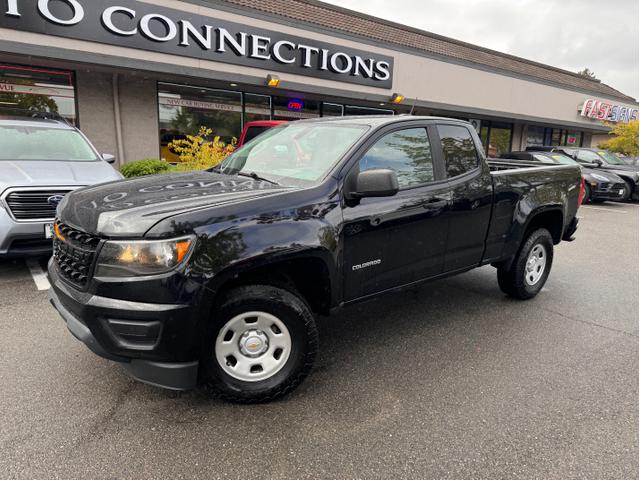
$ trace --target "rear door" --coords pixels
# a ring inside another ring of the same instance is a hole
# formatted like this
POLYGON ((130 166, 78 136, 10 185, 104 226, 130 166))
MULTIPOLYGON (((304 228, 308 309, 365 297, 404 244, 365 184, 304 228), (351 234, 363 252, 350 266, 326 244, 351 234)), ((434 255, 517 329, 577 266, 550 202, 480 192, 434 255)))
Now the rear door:
POLYGON ((448 227, 447 213, 451 197, 441 162, 434 156, 426 125, 414 124, 410 126, 389 128, 367 143, 347 177, 355 176, 360 171, 378 168, 389 168, 396 171, 401 189, 394 197, 364 198, 354 203, 346 202, 343 208, 343 239, 344 299, 350 300, 440 274, 443 266, 448 227))
POLYGON ((441 151, 452 197, 449 216, 449 230, 444 263, 444 272, 449 272, 466 269, 477 265, 482 261, 490 219, 493 200, 493 188, 489 167, 480 151, 480 141, 470 127, 459 124, 439 123, 436 128, 438 137, 438 147, 441 151))

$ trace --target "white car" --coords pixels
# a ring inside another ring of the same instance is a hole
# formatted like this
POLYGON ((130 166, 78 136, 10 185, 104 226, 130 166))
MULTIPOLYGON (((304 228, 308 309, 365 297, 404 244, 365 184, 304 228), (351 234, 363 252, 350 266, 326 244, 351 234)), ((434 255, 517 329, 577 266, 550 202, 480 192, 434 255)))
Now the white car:
POLYGON ((110 165, 116 159, 111 155, 101 155, 78 129, 60 120, 31 118, 27 119, 1 119, 0 125, 0 257, 42 255, 52 253, 51 229, 57 206, 67 192, 84 186, 121 179, 122 175, 110 165))

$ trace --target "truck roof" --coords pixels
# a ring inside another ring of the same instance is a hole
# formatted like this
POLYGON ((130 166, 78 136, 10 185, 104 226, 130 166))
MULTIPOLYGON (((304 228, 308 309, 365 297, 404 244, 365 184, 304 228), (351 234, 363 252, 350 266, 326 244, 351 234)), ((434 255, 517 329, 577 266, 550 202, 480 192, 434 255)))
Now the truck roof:
POLYGON ((357 115, 353 116, 331 117, 324 117, 299 120, 294 123, 342 123, 359 124, 372 126, 376 126, 420 120, 427 121, 438 121, 457 122, 470 125, 468 121, 451 118, 431 116, 401 115, 357 115))

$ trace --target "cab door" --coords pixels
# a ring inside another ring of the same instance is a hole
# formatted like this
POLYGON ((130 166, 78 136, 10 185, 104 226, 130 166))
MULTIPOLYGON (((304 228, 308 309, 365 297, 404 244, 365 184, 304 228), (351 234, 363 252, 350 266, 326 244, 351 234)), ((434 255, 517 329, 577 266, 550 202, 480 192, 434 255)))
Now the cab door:
POLYGON ((436 128, 438 137, 436 148, 441 151, 452 197, 449 215, 450 220, 448 225, 449 231, 444 263, 444 273, 468 269, 479 265, 483 258, 493 203, 493 186, 489 168, 479 149, 481 143, 474 131, 469 127, 459 124, 438 124, 436 128))
POLYGON ((434 157, 426 124, 410 126, 398 128, 382 133, 369 142, 347 176, 355 176, 361 171, 380 168, 394 169, 398 177, 400 190, 394 197, 363 198, 355 202, 343 202, 343 249, 344 298, 348 301, 440 274, 443 268, 448 228, 448 214, 451 196, 441 163, 434 157))

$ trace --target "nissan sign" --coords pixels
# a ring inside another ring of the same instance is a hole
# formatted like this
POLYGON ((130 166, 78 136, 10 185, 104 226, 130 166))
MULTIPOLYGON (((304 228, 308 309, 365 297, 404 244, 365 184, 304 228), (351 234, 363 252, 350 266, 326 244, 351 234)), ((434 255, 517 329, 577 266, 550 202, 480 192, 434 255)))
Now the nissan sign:
POLYGON ((129 0, 0 0, 0 27, 71 38, 101 43, 264 69, 384 88, 392 87, 393 58, 268 30, 256 28, 211 17, 129 0))

